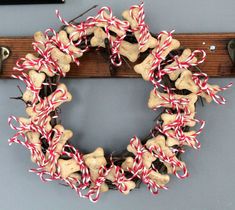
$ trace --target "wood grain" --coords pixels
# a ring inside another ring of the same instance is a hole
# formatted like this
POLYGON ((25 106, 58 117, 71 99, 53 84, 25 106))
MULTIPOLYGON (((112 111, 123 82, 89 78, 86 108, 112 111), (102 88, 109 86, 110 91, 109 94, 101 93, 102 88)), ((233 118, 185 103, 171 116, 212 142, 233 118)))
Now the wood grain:
MULTIPOLYGON (((197 49, 201 49, 205 50, 207 54, 207 58, 205 63, 201 64, 200 68, 206 73, 210 76, 215 77, 235 77, 235 67, 230 58, 227 49, 227 45, 230 40, 235 38, 235 33, 214 33, 212 34, 176 34, 174 37, 180 41, 182 46, 185 47, 191 48, 192 50, 197 49), (210 52, 210 46, 213 45, 217 48, 214 52, 210 52)), ((73 64, 71 70, 66 76, 72 78, 97 78, 104 77, 106 78, 111 77, 109 69, 109 65, 105 61, 105 60, 98 50, 89 50, 91 51, 86 53, 80 60, 81 65, 79 67, 73 64)), ((0 37, 0 46, 4 46, 9 47, 11 51, 11 55, 8 59, 4 61, 3 66, 3 71, 0 75, 0 78, 10 78, 10 75, 18 73, 12 70, 18 58, 23 57, 28 53, 33 52, 31 44, 33 40, 31 37, 0 37)), ((124 65, 120 67, 114 77, 131 78, 141 77, 134 72, 133 68, 128 68, 124 61, 124 65)))

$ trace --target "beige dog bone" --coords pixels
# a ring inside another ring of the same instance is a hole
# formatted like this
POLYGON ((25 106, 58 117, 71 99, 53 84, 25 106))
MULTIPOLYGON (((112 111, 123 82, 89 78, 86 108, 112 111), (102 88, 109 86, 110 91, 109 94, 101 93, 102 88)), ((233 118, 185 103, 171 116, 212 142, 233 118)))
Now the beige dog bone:
MULTIPOLYGON (((200 89, 195 83, 192 78, 192 72, 188 70, 183 70, 179 78, 176 80, 175 85, 177 89, 181 90, 186 89, 196 94, 197 93, 198 93, 200 89)), ((198 95, 200 96, 204 98, 205 98, 206 102, 209 103, 212 101, 211 95, 210 97, 206 92, 202 92, 198 95)), ((211 91, 215 94, 218 92, 219 88, 219 86, 217 85, 213 85, 207 84, 208 87, 214 89, 218 89, 216 90, 211 91)))
MULTIPOLYGON (((63 148, 67 141, 71 138, 72 138, 73 134, 71 130, 65 130, 63 126, 61 125, 57 125, 53 128, 56 129, 59 133, 63 133, 62 134, 59 138, 59 140, 57 135, 53 136, 51 146, 52 147, 54 148, 54 159, 57 161, 59 158, 61 154, 63 148)), ((49 170, 53 170, 51 171, 54 172, 56 171, 56 166, 54 165, 55 166, 50 165, 54 163, 48 163, 47 165, 47 169, 49 170)), ((47 150, 46 156, 47 160, 50 154, 47 150)), ((50 149, 50 148, 51 147, 47 148, 50 149)))
MULTIPOLYGON (((115 32, 119 37, 121 37, 126 34, 125 30, 119 29, 113 25, 108 25, 108 22, 106 21, 102 21, 102 19, 99 19, 101 20, 97 22, 96 26, 101 27, 106 27, 111 31, 115 32)), ((110 19, 111 16, 105 11, 102 12, 102 13, 105 19, 110 19)))
MULTIPOLYGON (((69 71, 70 70, 71 56, 63 53, 57 48, 53 48, 51 51, 51 55, 52 59, 56 62, 62 71, 63 72, 65 73, 69 71)), ((39 65, 32 65, 30 62, 30 60, 38 60, 39 58, 30 53, 26 55, 26 59, 29 59, 29 61, 27 60, 23 62, 23 65, 29 65, 31 69, 42 72, 46 73, 49 77, 51 77, 55 75, 55 68, 50 64, 47 65, 49 66, 44 66, 44 65, 40 67, 39 65), (51 71, 49 70, 50 68, 51 70, 51 71)))
MULTIPOLYGON (((175 145, 181 145, 180 141, 178 139, 170 137, 167 137, 166 144, 167 146, 171 147, 175 145)), ((195 146, 196 142, 191 139, 188 139, 188 143, 187 141, 184 141, 182 145, 188 146, 193 147, 191 146, 195 146)), ((190 137, 190 136, 194 136, 196 132, 194 131, 190 131, 188 132, 184 132, 184 135, 190 137)), ((170 130, 166 132, 170 135, 174 135, 175 131, 171 130, 170 130)))
POLYGON ((166 174, 162 175, 164 174, 160 174, 160 173, 153 170, 151 170, 151 172, 149 174, 149 178, 157 184, 162 187, 166 185, 170 180, 170 176, 166 174))
MULTIPOLYGON (((170 178, 168 175, 163 175, 153 170, 151 170, 149 174, 149 178, 157 184, 161 186, 163 186, 169 182, 170 178)), ((131 157, 127 157, 125 161, 123 162, 121 166, 124 171, 127 171, 132 168, 134 163, 134 159, 131 157)))
POLYGON ((179 78, 176 80, 175 85, 177 89, 181 90, 185 89, 191 91, 191 92, 196 94, 197 92, 198 94, 199 88, 195 83, 192 78, 192 72, 186 69, 184 70, 183 70, 179 78))
POLYGON ((48 41, 45 36, 41 31, 37 31, 39 32, 35 32, 34 35, 34 39, 36 42, 40 42, 45 43, 48 41))
POLYGON ((104 32, 102 28, 96 28, 94 31, 94 35, 91 39, 90 42, 92 47, 97 47, 97 46, 105 48, 103 47, 105 47, 105 43, 104 42, 105 38, 107 38, 107 34, 104 32))
POLYGON ((51 44, 49 44, 48 45, 49 41, 41 31, 37 31, 39 32, 34 33, 34 40, 39 43, 37 44, 38 46, 41 50, 45 50, 45 45, 43 44, 47 43, 47 45, 48 49, 50 47, 55 47, 51 44))
POLYGON ((30 131, 26 133, 27 138, 29 142, 30 143, 34 145, 36 150, 38 151, 33 155, 31 155, 31 158, 32 162, 36 163, 36 161, 37 161, 41 162, 41 158, 43 155, 42 150, 40 137, 40 133, 36 132, 34 132, 30 131))
MULTIPOLYGON (((62 133, 62 134, 59 139, 59 140, 56 145, 55 150, 55 152, 58 154, 55 156, 59 157, 60 152, 61 153, 64 146, 69 139, 72 138, 73 134, 74 133, 70 130, 65 130, 63 126, 61 125, 57 125, 53 128, 55 129, 62 133)), ((54 144, 58 139, 55 137, 53 137, 52 141, 53 143, 51 144, 54 144)))
MULTIPOLYGON (((135 182, 127 180, 125 180, 124 182, 123 180, 123 185, 124 183, 127 189, 124 191, 123 190, 123 194, 129 194, 130 191, 135 188, 136 184, 135 186, 135 182)), ((106 177, 107 179, 113 182, 116 180, 116 172, 114 166, 110 171, 106 177)))
MULTIPOLYGON (((178 61, 181 62, 185 62, 189 57, 190 55, 191 57, 192 51, 189 49, 185 49, 182 54, 182 55, 178 57, 178 61)), ((170 73, 169 74, 170 79, 173 81, 175 81, 179 76, 185 69, 182 69, 180 68, 170 73)), ((166 68, 176 67, 178 66, 177 61, 175 61, 165 67, 166 68)), ((197 62, 197 58, 195 57, 188 63, 193 64, 195 64, 197 62)))
POLYGON ((58 165, 60 169, 60 173, 62 178, 66 178, 74 173, 78 171, 80 171, 80 167, 77 162, 77 160, 73 159, 66 160, 60 159, 58 161, 58 165))
POLYGON ((102 166, 104 166, 108 163, 107 162, 104 156, 104 152, 103 148, 98 147, 95 151, 89 154, 84 155, 83 157, 86 165, 91 169, 98 169, 102 166))
MULTIPOLYGON (((164 60, 170 52, 179 48, 180 46, 180 42, 178 40, 174 39, 172 39, 172 40, 168 47, 164 50, 163 51, 161 55, 161 56, 164 60)), ((160 48, 162 48, 168 37, 168 35, 164 34, 162 34, 159 44, 159 46, 153 50, 155 51, 160 48)))
POLYGON ((174 155, 169 147, 166 146, 166 144, 165 137, 161 135, 158 135, 157 137, 150 139, 146 142, 146 147, 149 149, 154 146, 158 147, 156 148, 160 147, 162 151, 163 151, 165 155, 169 156, 173 156, 174 155))
POLYGON ((54 62, 56 62, 63 73, 67 73, 70 69, 70 64, 72 61, 72 60, 71 56, 65 53, 64 53, 57 48, 53 48, 51 51, 51 57, 54 62))
POLYGON ((73 27, 71 26, 67 26, 69 27, 66 27, 66 30, 69 35, 70 39, 74 40, 72 41, 77 41, 79 39, 83 36, 86 35, 90 35, 94 33, 95 27, 93 27, 93 26, 86 29, 85 30, 83 33, 76 31, 77 30, 73 27))
MULTIPOLYGON (((94 186, 95 181, 96 181, 99 176, 99 171, 100 167, 104 166, 108 163, 107 162, 104 156, 104 152, 103 148, 98 147, 95 151, 89 154, 87 154, 83 156, 85 163, 88 167, 89 169, 92 182, 92 185, 90 186, 94 186)), ((101 192, 105 192, 108 191, 108 187, 106 183, 103 183, 101 186, 101 192)))
POLYGON ((33 118, 29 118, 19 117, 19 121, 20 125, 24 125, 23 124, 27 126, 28 126, 32 123, 36 125, 42 125, 46 132, 48 132, 52 130, 52 127, 50 123, 51 119, 51 118, 49 115, 47 118, 42 121, 40 120, 36 122, 33 118))
MULTIPOLYGON (((160 147, 162 151, 165 155, 173 160, 175 161, 173 162, 179 162, 183 165, 185 165, 185 163, 183 162, 178 160, 178 159, 168 146, 166 146, 166 141, 164 136, 160 135, 147 141, 146 146, 149 149, 154 146, 158 148, 160 147)), ((163 163, 167 168, 167 172, 168 174, 172 174, 173 172, 173 168, 170 164, 165 161, 163 163)), ((181 168, 177 166, 176 169, 176 171, 181 170, 181 168)))
MULTIPOLYGON (((56 62, 64 73, 68 72, 70 69, 70 64, 72 60, 71 61, 71 56, 66 54, 62 52, 57 48, 53 45, 52 44, 47 46, 49 47, 47 48, 51 49, 51 55, 52 59, 56 62)), ((36 42, 40 42, 45 43, 49 41, 46 38, 42 32, 37 32, 34 34, 34 38, 36 42)), ((43 51, 45 48, 45 47, 39 44, 39 46, 43 51)))
MULTIPOLYGON (((162 121, 163 119, 163 126, 166 126, 175 122, 177 117, 177 114, 172 114, 164 113, 161 116, 162 121)), ((194 114, 192 114, 188 117, 186 118, 190 121, 187 122, 186 121, 184 126, 187 126, 192 127, 196 125, 196 122, 192 120, 194 116, 194 114)))
POLYGON ((48 106, 51 104, 49 103, 53 98, 54 102, 58 101, 56 102, 58 103, 54 103, 54 109, 58 107, 63 103, 68 102, 72 100, 72 96, 68 91, 66 85, 61 83, 61 84, 58 85, 56 91, 58 91, 58 92, 54 94, 55 93, 53 93, 43 100, 43 102, 37 104, 34 108, 32 107, 27 107, 26 109, 26 113, 30 116, 34 118, 36 118, 38 114, 38 111, 43 107, 48 106), (65 100, 63 100, 62 101, 62 96, 64 98, 64 92, 65 94, 67 99, 65 100), (61 91, 58 90, 63 90, 61 91))
MULTIPOLYGON (((28 74, 31 82, 34 84, 35 88, 40 88, 42 84, 45 79, 45 74, 43 73, 39 73, 33 70, 30 70, 28 74)), ((35 95, 34 94, 30 89, 26 89, 26 90, 23 95, 23 97, 22 97, 25 102, 31 102, 35 99, 35 95)))
MULTIPOLYGON (((122 41, 120 45, 119 50, 120 54, 128 58, 131 62, 135 62, 138 59, 140 51, 139 53, 139 51, 138 44, 132 44, 126 41, 122 41)), ((94 32, 94 36, 92 38, 90 42, 91 42, 91 46, 96 47, 96 46, 105 47, 105 43, 104 42, 105 38, 107 38, 107 34, 100 28, 96 28, 94 32)), ((115 40, 116 38, 112 36, 111 35, 112 40, 115 40)))
MULTIPOLYGON (((169 174, 173 174, 174 172, 172 165, 168 163, 164 162, 164 166, 165 165, 167 169, 167 173, 169 174)), ((176 159, 175 163, 176 161, 180 163, 183 168, 186 164, 184 163, 186 162, 181 161, 176 158, 174 159, 176 159)), ((180 171, 183 169, 181 167, 177 166, 175 167, 175 171, 180 171)))
POLYGON ((43 72, 49 76, 50 77, 54 76, 55 74, 53 72, 49 71, 49 69, 48 68, 52 69, 54 72, 54 67, 52 65, 48 65, 48 67, 45 66, 41 66, 41 67, 35 64, 36 65, 32 65, 30 62, 30 60, 36 60, 40 59, 39 58, 30 53, 28 53, 25 57, 27 58, 25 59, 29 59, 29 62, 28 60, 24 61, 23 64, 23 65, 28 66, 28 65, 31 66, 27 69, 32 69, 38 71, 43 72))
POLYGON ((131 157, 127 157, 124 162, 123 162, 121 166, 124 171, 127 171, 132 168, 134 163, 134 159, 131 157))
MULTIPOLYGON (((152 155, 149 151, 146 150, 143 154, 142 159, 143 157, 143 164, 147 169, 151 167, 152 163, 153 162, 157 159, 153 156, 152 155)), ((127 147, 127 150, 135 155, 137 154, 137 153, 136 149, 129 144, 127 147)))
MULTIPOLYGON (((137 73, 142 75, 143 79, 147 81, 151 78, 149 78, 149 73, 156 58, 155 58, 153 54, 157 52, 162 46, 163 45, 165 40, 167 39, 167 35, 163 34, 160 41, 159 46, 153 49, 152 53, 149 54, 142 63, 138 64, 134 66, 134 69, 137 73)), ((179 48, 180 44, 180 43, 178 40, 174 39, 172 39, 172 41, 170 45, 164 50, 163 51, 161 55, 162 59, 166 59, 165 58, 170 52, 171 51, 176 49, 179 48)))
POLYGON ((81 50, 82 49, 77 48, 75 45, 71 44, 67 36, 67 33, 63 30, 62 30, 58 33, 59 39, 63 44, 65 46, 69 46, 68 49, 69 51, 73 53, 74 58, 78 58, 82 56, 83 54, 81 50))
MULTIPOLYGON (((148 107, 152 109, 158 107, 156 106, 160 106, 168 108, 172 108, 172 107, 171 103, 167 103, 164 99, 160 98, 155 92, 153 89, 150 94, 150 97, 148 103, 148 107)), ((182 109, 185 107, 183 106, 187 106, 191 114, 194 113, 195 113, 195 106, 194 104, 196 103, 197 99, 198 98, 196 94, 192 93, 188 95, 180 95, 174 94, 174 99, 178 99, 176 100, 183 99, 188 99, 189 101, 189 103, 187 105, 179 104, 179 108, 182 109)), ((166 98, 169 98, 169 95, 166 93, 161 93, 157 91, 158 94, 166 98)))
MULTIPOLYGON (((137 19, 139 14, 139 9, 137 8, 132 9, 133 15, 136 19, 132 18, 132 16, 130 14, 130 10, 127 10, 122 13, 123 18, 127 20, 129 22, 132 29, 137 29, 138 25, 138 22, 135 20, 137 19)), ((149 48, 155 48, 157 46, 158 42, 159 41, 150 35, 147 42, 144 45, 140 50, 142 52, 146 51, 149 48)), ((135 36, 139 43, 140 35, 140 30, 135 30, 134 33, 135 36)))

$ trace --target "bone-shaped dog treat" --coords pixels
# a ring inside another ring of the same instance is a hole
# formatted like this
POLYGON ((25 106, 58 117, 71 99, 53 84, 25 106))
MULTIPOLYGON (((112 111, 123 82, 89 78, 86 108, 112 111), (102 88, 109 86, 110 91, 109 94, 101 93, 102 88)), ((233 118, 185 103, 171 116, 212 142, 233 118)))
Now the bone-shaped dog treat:
MULTIPOLYGON (((179 160, 178 159, 168 146, 166 146, 166 141, 164 136, 160 135, 156 137, 151 139, 146 142, 146 147, 149 149, 154 146, 156 146, 158 148, 160 147, 163 153, 168 157, 175 162, 179 162, 181 165, 185 165, 185 163, 179 160)), ((167 172, 168 174, 172 174, 173 172, 173 168, 170 163, 168 163, 164 161, 163 163, 167 168, 167 172)), ((181 170, 181 168, 177 166, 176 167, 176 171, 181 170)))
MULTIPOLYGON (((176 80, 175 85, 177 89, 181 90, 186 89, 196 94, 197 93, 198 93, 200 89, 195 83, 192 78, 192 72, 188 70, 183 70, 179 78, 176 80)), ((209 103, 212 101, 212 97, 205 92, 202 92, 198 95, 200 96, 204 98, 205 98, 206 102, 209 103)), ((207 84, 208 87, 214 89, 213 92, 215 95, 218 91, 219 89, 219 86, 217 85, 213 85, 207 84)))
MULTIPOLYGON (((149 178, 157 184, 161 186, 162 186, 166 185, 169 181, 170 179, 169 175, 163 175, 158 172, 157 172, 153 170, 151 170, 149 174, 149 178)), ((135 160, 131 157, 127 157, 125 161, 123 162, 121 166, 124 171, 128 171, 129 170, 133 167, 134 161, 135 160)))
POLYGON ((182 71, 179 78, 176 80, 175 85, 177 89, 181 90, 185 89, 190 91, 194 93, 197 93, 199 90, 199 88, 195 83, 192 78, 192 72, 186 69, 182 71))
MULTIPOLYGON (((184 62, 188 59, 191 54, 192 53, 190 49, 185 49, 182 54, 182 55, 178 57, 178 62, 184 62)), ((180 68, 173 71, 174 72, 169 73, 169 76, 172 81, 175 81, 179 76, 185 69, 184 68, 180 68)), ((165 68, 169 68, 178 66, 178 65, 177 61, 175 61, 173 62, 165 67, 165 68)), ((189 63, 191 64, 195 64, 197 62, 197 58, 195 57, 192 59, 191 59, 189 63)))
POLYGON ((54 109, 58 107, 63 103, 68 102, 72 100, 72 96, 68 91, 66 85, 61 83, 61 84, 58 85, 56 90, 57 92, 58 93, 53 93, 46 98, 43 102, 39 103, 34 107, 27 107, 26 109, 26 113, 33 118, 36 118, 38 116, 38 112, 41 108, 43 106, 49 106, 50 104, 49 102, 53 99, 55 103, 54 104, 54 109), (66 96, 66 100, 62 100, 62 96, 64 98, 66 96), (65 92, 65 96, 64 95, 65 92))
POLYGON ((107 34, 104 32, 102 28, 96 28, 94 31, 94 35, 91 39, 90 42, 92 47, 97 47, 97 46, 101 47, 105 47, 105 43, 104 42, 105 38, 107 38, 107 34))
POLYGON ((62 178, 66 178, 70 176, 70 175, 74 176, 75 175, 71 175, 78 171, 80 171, 80 166, 77 161, 78 160, 72 159, 67 160, 59 159, 58 161, 58 165, 60 169, 60 173, 62 178))
POLYGON ((28 126, 32 123, 39 126, 39 125, 43 124, 43 128, 44 128, 46 132, 48 132, 52 130, 52 127, 50 123, 51 119, 51 118, 49 115, 45 120, 44 118, 42 122, 41 120, 35 122, 33 118, 29 118, 19 117, 19 121, 20 125, 24 125, 23 124, 27 126, 28 126))
MULTIPOLYGON (((91 187, 92 185, 93 187, 95 182, 99 176, 99 170, 102 166, 106 166, 107 162, 104 156, 104 152, 103 148, 98 147, 95 151, 89 154, 87 154, 83 156, 85 163, 88 167, 90 172, 90 176, 92 181, 91 187)), ((101 188, 100 187, 101 192, 105 192, 108 191, 108 187, 106 183, 102 183, 101 188)))
MULTIPOLYGON (((173 121, 174 123, 177 117, 177 114, 172 114, 164 113, 161 116, 162 121, 163 119, 163 126, 166 126, 173 123, 173 121)), ((196 125, 196 123, 197 122, 193 121, 194 113, 193 113, 189 116, 187 116, 187 119, 190 121, 185 122, 185 125, 183 126, 187 126, 192 127, 196 125)))
POLYGON ((153 170, 149 173, 149 178, 157 184, 162 187, 166 185, 170 180, 170 176, 166 174, 162 175, 164 174, 160 174, 160 173, 153 170))
MULTIPOLYGON (((170 137, 167 137, 166 144, 167 146, 171 147, 175 145, 180 145, 180 141, 178 139, 170 137)), ((190 147, 195 146, 196 142, 190 139, 189 140, 188 139, 189 143, 186 141, 184 141, 182 145, 188 146, 190 147)), ((184 132, 184 135, 190 137, 190 136, 194 136, 196 132, 194 131, 190 131, 188 132, 184 132)), ((170 135, 174 135, 175 131, 171 130, 170 130, 166 132, 170 135)))
MULTIPOLYGON (((124 190, 123 193, 124 194, 126 195, 129 194, 130 191, 135 188, 136 184, 135 186, 135 182, 127 180, 126 180, 122 183, 125 184, 126 188, 125 192, 124 190)), ((113 182, 116 180, 116 173, 115 168, 111 168, 111 169, 107 176, 106 177, 107 179, 113 182)))
POLYGON ((24 57, 27 59, 29 59, 29 61, 27 60, 23 62, 23 65, 28 66, 29 64, 30 68, 30 69, 38 71, 43 72, 50 77, 54 76, 55 74, 47 69, 49 68, 53 70, 54 70, 54 67, 52 65, 48 65, 48 67, 44 66, 39 67, 41 66, 34 64, 36 65, 32 65, 30 61, 31 60, 36 60, 41 59, 37 57, 30 53, 29 53, 24 57))
MULTIPOLYGON (((72 60, 70 55, 66 54, 62 52, 57 48, 53 45, 51 44, 47 44, 47 50, 51 51, 51 57, 58 65, 64 74, 70 70, 70 64, 72 60)), ((34 34, 34 38, 36 42, 39 42, 38 45, 39 48, 44 51, 45 50, 45 46, 42 44, 39 43, 45 43, 49 42, 45 36, 42 32, 37 32, 34 34)), ((46 71, 45 73, 47 73, 46 71)))
POLYGON ((71 56, 65 53, 64 53, 57 48, 53 48, 51 51, 51 57, 58 65, 63 73, 67 73, 70 69, 70 64, 72 61, 72 60, 71 56))
MULTIPOLYGON (((56 145, 55 150, 56 156, 59 157, 59 155, 61 152, 64 146, 69 139, 72 138, 73 134, 74 133, 70 130, 65 130, 63 126, 61 125, 57 125, 53 128, 56 129, 59 133, 63 133, 62 134, 59 139, 59 140, 56 145)), ((58 140, 56 136, 52 138, 52 144, 53 144, 58 140)))
POLYGON ((59 39, 63 44, 64 46, 68 46, 68 51, 69 49, 70 53, 71 51, 74 58, 78 58, 82 56, 83 54, 81 50, 82 49, 77 48, 75 45, 71 44, 67 36, 67 33, 63 30, 61 30, 58 34, 59 39))
MULTIPOLYGON (((148 107, 152 109, 157 107, 161 105, 162 107, 171 108, 172 108, 172 104, 159 97, 158 94, 162 96, 165 98, 169 98, 168 94, 166 93, 161 93, 157 91, 158 95, 157 93, 156 95, 154 90, 152 90, 150 94, 150 97, 148 103, 148 107)), ((178 99, 176 100, 183 99, 188 99, 189 101, 187 105, 179 104, 179 108, 182 109, 186 106, 190 112, 191 114, 195 113, 195 106, 194 104, 196 103, 197 99, 198 98, 196 94, 192 93, 188 95, 182 95, 174 94, 174 99, 178 99)))
POLYGON ((151 148, 149 147, 155 146, 160 147, 162 151, 163 151, 165 155, 169 156, 173 156, 174 155, 169 147, 166 146, 166 144, 165 137, 161 135, 158 135, 157 137, 150 139, 146 142, 146 146, 149 150, 151 148))
MULTIPOLYGON (((63 73, 67 73, 70 69, 70 64, 72 60, 71 56, 64 53, 59 50, 58 48, 54 47, 51 51, 51 57, 54 62, 56 62, 63 73)), ((54 67, 50 64, 47 66, 32 65, 30 61, 31 60, 37 60, 41 58, 39 58, 30 53, 26 55, 26 59, 29 59, 29 61, 27 60, 23 62, 23 65, 29 65, 31 69, 46 73, 49 77, 51 77, 55 75, 55 73, 49 70, 49 68, 54 71, 55 71, 55 67, 54 67)))
MULTIPOLYGON (((57 160, 59 159, 61 153, 63 148, 66 143, 73 135, 73 134, 71 130, 65 130, 63 126, 61 125, 57 125, 53 128, 58 132, 63 134, 59 137, 59 140, 57 135, 53 136, 52 140, 51 145, 54 149, 54 159, 57 160), (54 146, 55 145, 57 146, 54 146)), ((53 164, 54 163, 49 163, 47 166, 48 171, 51 170, 51 164, 53 164)), ((46 156, 47 160, 49 158, 50 152, 47 151, 46 156)), ((52 171, 54 172, 56 171, 56 167, 55 164, 52 168, 52 171)), ((50 147, 49 148, 50 150, 50 147)))
MULTIPOLYGON (((139 53, 139 51, 138 44, 132 44, 126 41, 122 41, 120 45, 119 50, 120 54, 128 58, 131 62, 135 62, 138 59, 140 51, 139 53)), ((100 28, 96 28, 94 32, 94 36, 92 38, 90 42, 91 44, 91 46, 96 47, 96 46, 105 47, 105 43, 104 42, 105 38, 107 38, 107 34, 100 28)), ((112 40, 115 40, 116 38, 112 36, 111 35, 112 40)))
POLYGON ((34 40, 38 43, 38 47, 42 50, 45 50, 45 48, 44 44, 48 43, 47 44, 48 49, 49 48, 54 47, 53 45, 49 43, 49 41, 41 31, 37 31, 39 32, 34 33, 34 40))
POLYGON ((35 149, 38 151, 33 155, 32 153, 31 158, 32 162, 36 163, 36 161, 37 159, 40 163, 41 161, 41 157, 43 156, 41 144, 40 135, 38 132, 34 132, 30 131, 26 133, 27 138, 29 142, 35 146, 35 149))
MULTIPOLYGON (((138 64, 134 66, 134 70, 139 74, 141 74, 144 80, 148 81, 150 79, 149 74, 149 73, 156 58, 155 57, 153 54, 157 52, 163 45, 167 38, 167 35, 163 34, 160 41, 158 46, 157 47, 153 49, 152 53, 149 54, 142 63, 138 64)), ((164 59, 171 51, 176 49, 179 48, 180 44, 180 43, 178 40, 174 39, 172 39, 172 41, 168 47, 161 53, 161 58, 164 59)))
MULTIPOLYGON (((102 21, 102 19, 101 19, 97 22, 96 26, 101 27, 106 27, 111 31, 115 32, 119 37, 121 37, 126 34, 125 30, 119 29, 113 25, 108 25, 107 21, 102 21)), ((111 18, 110 13, 109 15, 106 11, 102 11, 103 16, 105 19, 109 19, 111 18)))
POLYGON ((127 157, 124 162, 123 162, 121 166, 124 171, 127 171, 132 168, 134 163, 134 159, 131 157, 127 157))
MULTIPOLYGON (((42 84, 45 79, 45 74, 43 73, 39 73, 33 70, 30 70, 28 74, 31 82, 33 83, 35 88, 40 88, 42 84)), ((34 94, 30 89, 26 89, 26 91, 24 93, 22 97, 25 102, 31 102, 35 99, 35 95, 34 94)))
POLYGON ((74 40, 72 41, 77 41, 79 39, 83 36, 86 35, 90 35, 94 33, 94 29, 97 28, 93 26, 86 29, 85 29, 83 33, 76 31, 77 30, 73 27, 71 26, 67 26, 69 27, 66 27, 66 30, 69 35, 70 39, 74 40))
MULTIPOLYGON (((153 162, 157 159, 153 156, 152 155, 149 151, 145 150, 147 151, 144 151, 142 158, 143 158, 143 164, 147 169, 151 167, 152 163, 153 162)), ((127 147, 127 150, 135 155, 137 154, 137 153, 136 149, 129 144, 127 147)))
MULTIPOLYGON (((127 20, 130 24, 131 28, 134 29, 134 34, 137 40, 139 41, 140 37, 140 30, 136 30, 138 26, 138 22, 130 15, 130 10, 127 10, 122 13, 123 18, 127 20)), ((157 46, 158 42, 159 41, 150 35, 148 40, 140 50, 142 52, 146 51, 149 48, 155 48, 157 46)), ((135 8, 132 10, 134 18, 138 18, 139 13, 139 9, 137 8, 135 8)))

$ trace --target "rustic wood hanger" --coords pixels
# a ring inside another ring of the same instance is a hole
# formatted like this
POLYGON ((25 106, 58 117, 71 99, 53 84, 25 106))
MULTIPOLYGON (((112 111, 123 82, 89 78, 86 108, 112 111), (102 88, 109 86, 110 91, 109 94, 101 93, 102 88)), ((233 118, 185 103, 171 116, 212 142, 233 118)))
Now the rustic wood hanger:
MULTIPOLYGON (((230 57, 231 53, 228 52, 229 43, 231 43, 231 40, 235 38, 235 33, 207 33, 203 34, 196 33, 194 34, 175 34, 174 37, 180 41, 181 45, 193 49, 191 50, 202 49, 207 53, 207 57, 205 63, 201 64, 200 68, 211 77, 235 77, 235 65, 230 57)), ((112 77, 123 78, 137 78, 141 75, 136 74, 133 69, 128 67, 125 63, 119 68, 117 70, 114 75, 111 76, 109 66, 103 56, 95 50, 91 50, 90 52, 85 54, 80 60, 81 64, 80 66, 72 65, 71 71, 67 75, 67 77, 72 78, 108 78, 112 77)), ((33 37, 0 37, 0 47, 3 46, 8 48, 11 52, 9 57, 3 61, 2 66, 2 70, 0 76, 0 78, 11 78, 11 74, 18 74, 13 69, 17 60, 18 59, 25 56, 28 52, 29 53, 33 52, 32 45, 33 37)))

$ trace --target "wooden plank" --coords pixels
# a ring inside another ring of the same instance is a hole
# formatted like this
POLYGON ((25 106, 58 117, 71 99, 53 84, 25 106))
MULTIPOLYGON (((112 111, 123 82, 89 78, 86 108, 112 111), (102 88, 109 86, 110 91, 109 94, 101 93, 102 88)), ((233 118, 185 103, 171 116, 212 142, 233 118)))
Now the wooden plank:
MULTIPOLYGON (((235 67, 230 58, 227 49, 227 45, 229 41, 235 37, 235 33, 215 33, 213 34, 176 34, 174 37, 180 41, 182 46, 191 48, 192 50, 197 49, 201 49, 205 50, 207 54, 207 58, 205 63, 201 64, 200 68, 206 73, 210 76, 215 77, 235 77, 235 67), (216 47, 215 51, 211 52, 210 48, 212 45, 216 47)), ((91 51, 86 53, 80 60, 81 66, 72 65, 71 71, 67 75, 67 77, 74 78, 106 77, 110 77, 109 66, 105 61, 102 55, 96 50, 89 50, 91 51)), ((28 53, 33 52, 31 44, 33 40, 31 37, 0 37, 0 46, 8 46, 11 50, 11 54, 9 58, 3 63, 3 71, 0 78, 10 78, 11 75, 18 73, 13 71, 13 68, 18 58, 23 57, 28 53)), ((136 74, 133 69, 124 64, 122 67, 120 67, 114 77, 131 78, 140 77, 140 75, 136 74)))

